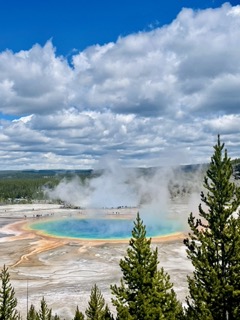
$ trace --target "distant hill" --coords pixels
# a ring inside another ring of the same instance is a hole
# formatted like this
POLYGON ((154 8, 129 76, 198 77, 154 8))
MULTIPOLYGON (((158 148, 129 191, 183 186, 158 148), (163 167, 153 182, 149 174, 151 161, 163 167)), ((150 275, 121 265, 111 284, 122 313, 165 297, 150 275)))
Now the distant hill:
POLYGON ((0 179, 30 179, 52 177, 59 177, 72 176, 77 175, 85 177, 87 176, 91 176, 93 172, 94 171, 90 169, 88 170, 57 170, 51 169, 53 170, 12 170, 0 171, 0 179))
MULTIPOLYGON (((77 176, 85 178, 87 177, 90 178, 102 175, 105 170, 81 169, 72 170, 64 169, 51 169, 37 170, 31 169, 33 170, 4 170, 0 171, 0 179, 24 179, 49 178, 53 177, 57 178, 70 177, 77 176)), ((204 172, 207 170, 208 164, 197 164, 181 165, 170 168, 176 172, 188 173, 193 174, 200 171, 204 172)), ((140 174, 138 175, 143 175, 152 176, 156 174, 157 171, 170 169, 166 167, 147 167, 145 168, 141 167, 139 168, 125 168, 124 170, 128 171, 134 170, 140 174)), ((232 160, 233 170, 235 178, 240 178, 240 158, 238 159, 232 160)))
MULTIPOLYGON (((52 169, 50 170, 12 170, 0 171, 0 203, 28 203, 32 201, 47 201, 49 200, 44 190, 49 189, 53 189, 64 179, 70 180, 75 177, 78 176, 84 185, 85 179, 93 179, 104 174, 104 170, 80 170, 70 170, 52 169)), ((126 183, 129 184, 133 183, 131 172, 134 170, 133 178, 143 178, 143 181, 151 181, 152 177, 154 182, 159 179, 159 185, 161 185, 162 177, 166 180, 167 186, 172 199, 184 197, 191 195, 193 193, 199 193, 201 189, 204 176, 208 167, 208 164, 194 164, 190 165, 182 165, 171 168, 161 167, 137 168, 125 168, 126 172, 130 171, 128 176, 126 173, 126 183)), ((233 181, 238 184, 240 184, 240 159, 232 160, 233 170, 233 181)), ((151 195, 147 193, 146 194, 141 202, 145 202, 151 195)))

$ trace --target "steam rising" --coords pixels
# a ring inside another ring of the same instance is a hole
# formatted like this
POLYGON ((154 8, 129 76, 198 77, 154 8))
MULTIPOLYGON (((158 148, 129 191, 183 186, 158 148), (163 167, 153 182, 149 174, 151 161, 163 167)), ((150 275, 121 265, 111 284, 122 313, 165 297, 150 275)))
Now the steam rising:
POLYGON ((189 200, 193 201, 195 192, 198 194, 198 203, 201 183, 199 181, 199 172, 188 173, 186 179, 186 174, 181 171, 171 168, 147 169, 149 170, 139 169, 125 169, 120 166, 118 162, 111 160, 105 163, 105 166, 101 174, 86 180, 84 182, 77 176, 70 180, 64 179, 60 182, 56 188, 52 190, 45 190, 46 194, 52 199, 59 199, 74 206, 94 209, 107 208, 130 207, 138 207, 145 224, 149 226, 171 220, 173 224, 186 224, 186 217, 190 212, 188 210, 184 216, 170 209, 173 198, 176 200, 184 195, 189 200))

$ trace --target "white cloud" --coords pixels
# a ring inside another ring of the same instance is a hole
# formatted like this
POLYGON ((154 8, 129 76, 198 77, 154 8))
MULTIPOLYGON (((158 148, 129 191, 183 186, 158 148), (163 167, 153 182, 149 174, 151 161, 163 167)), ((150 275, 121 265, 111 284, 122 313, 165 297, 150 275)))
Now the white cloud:
POLYGON ((20 117, 19 119, 15 119, 11 122, 17 122, 22 121, 20 122, 26 123, 32 120, 32 119, 34 115, 32 114, 24 117, 20 117))
POLYGON ((234 7, 230 10, 229 9, 228 15, 236 16, 240 16, 240 5, 238 5, 234 7))
POLYGON ((28 113, 48 113, 63 107, 66 105, 68 96, 67 84, 72 73, 70 68, 64 59, 55 55, 55 49, 49 40, 43 48, 38 45, 34 45, 29 51, 21 51, 15 54, 9 50, 1 53, 0 56, 0 93, 2 97, 0 106, 0 110, 4 113, 22 115, 28 113))
POLYGON ((217 132, 216 133, 220 132, 223 134, 235 134, 239 131, 240 125, 240 115, 236 115, 230 114, 232 115, 226 115, 215 118, 209 120, 205 120, 204 123, 207 127, 213 131, 217 132))
POLYGON ((240 7, 226 4, 219 8, 195 11, 188 9, 183 9, 171 24, 145 32, 141 32, 124 37, 102 46, 95 45, 73 55, 71 66, 64 57, 58 56, 52 42, 48 41, 43 47, 37 44, 30 49, 16 53, 6 50, 0 54, 0 113, 14 117, 15 121, 1 120, 2 161, 1 168, 44 167, 92 167, 105 155, 115 154, 123 164, 133 166, 154 166, 176 162, 183 163, 208 161, 218 132, 222 134, 231 147, 230 153, 236 154, 237 143, 233 142, 240 137, 239 115, 240 87, 240 48, 237 44, 240 37, 240 7), (13 161, 5 160, 10 154, 13 161))

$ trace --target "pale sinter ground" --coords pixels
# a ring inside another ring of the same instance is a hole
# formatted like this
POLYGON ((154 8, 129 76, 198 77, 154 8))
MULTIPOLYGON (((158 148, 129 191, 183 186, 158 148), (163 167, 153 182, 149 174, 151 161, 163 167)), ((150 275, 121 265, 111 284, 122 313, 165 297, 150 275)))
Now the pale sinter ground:
MULTIPOLYGON (((118 283, 122 275, 119 265, 119 260, 126 254, 127 242, 87 241, 46 237, 27 230, 22 230, 23 225, 33 220, 35 215, 54 215, 54 217, 86 214, 86 212, 70 209, 62 209, 59 205, 41 204, 34 204, 30 205, 16 205, 0 206, 0 231, 1 235, 0 242, 1 267, 5 264, 9 269, 11 279, 18 301, 18 308, 24 320, 28 309, 32 303, 38 309, 43 295, 48 305, 53 310, 53 314, 57 313, 61 317, 67 319, 73 319, 77 304, 83 313, 86 309, 92 287, 96 282, 111 310, 115 312, 111 305, 111 299, 110 284, 118 283)), ((160 264, 170 275, 179 299, 184 303, 187 292, 187 285, 186 276, 192 272, 191 262, 186 258, 185 246, 183 244, 183 234, 178 236, 164 238, 160 241, 153 241, 153 246, 158 246, 160 264)), ((187 205, 174 203, 170 209, 179 214, 189 212, 187 205)), ((126 209, 115 209, 121 215, 128 214, 136 215, 137 209, 126 209)), ((113 215, 114 210, 108 210, 107 214, 113 215)))

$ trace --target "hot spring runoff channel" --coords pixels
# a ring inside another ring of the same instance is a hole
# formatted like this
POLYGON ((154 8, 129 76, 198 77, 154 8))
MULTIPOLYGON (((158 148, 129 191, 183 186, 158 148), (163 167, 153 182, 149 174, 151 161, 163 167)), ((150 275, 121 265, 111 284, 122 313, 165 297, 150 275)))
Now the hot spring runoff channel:
MULTIPOLYGON (((55 220, 46 220, 37 222, 30 224, 30 228, 48 235, 58 237, 72 238, 83 239, 91 239, 116 240, 127 239, 131 238, 131 232, 134 226, 133 220, 129 219, 112 219, 106 218, 102 219, 82 218, 65 218, 67 219, 55 220)), ((169 222, 162 224, 154 224, 154 226, 148 225, 146 227, 148 237, 154 237, 168 235, 174 233, 179 232, 179 227, 169 222)))

